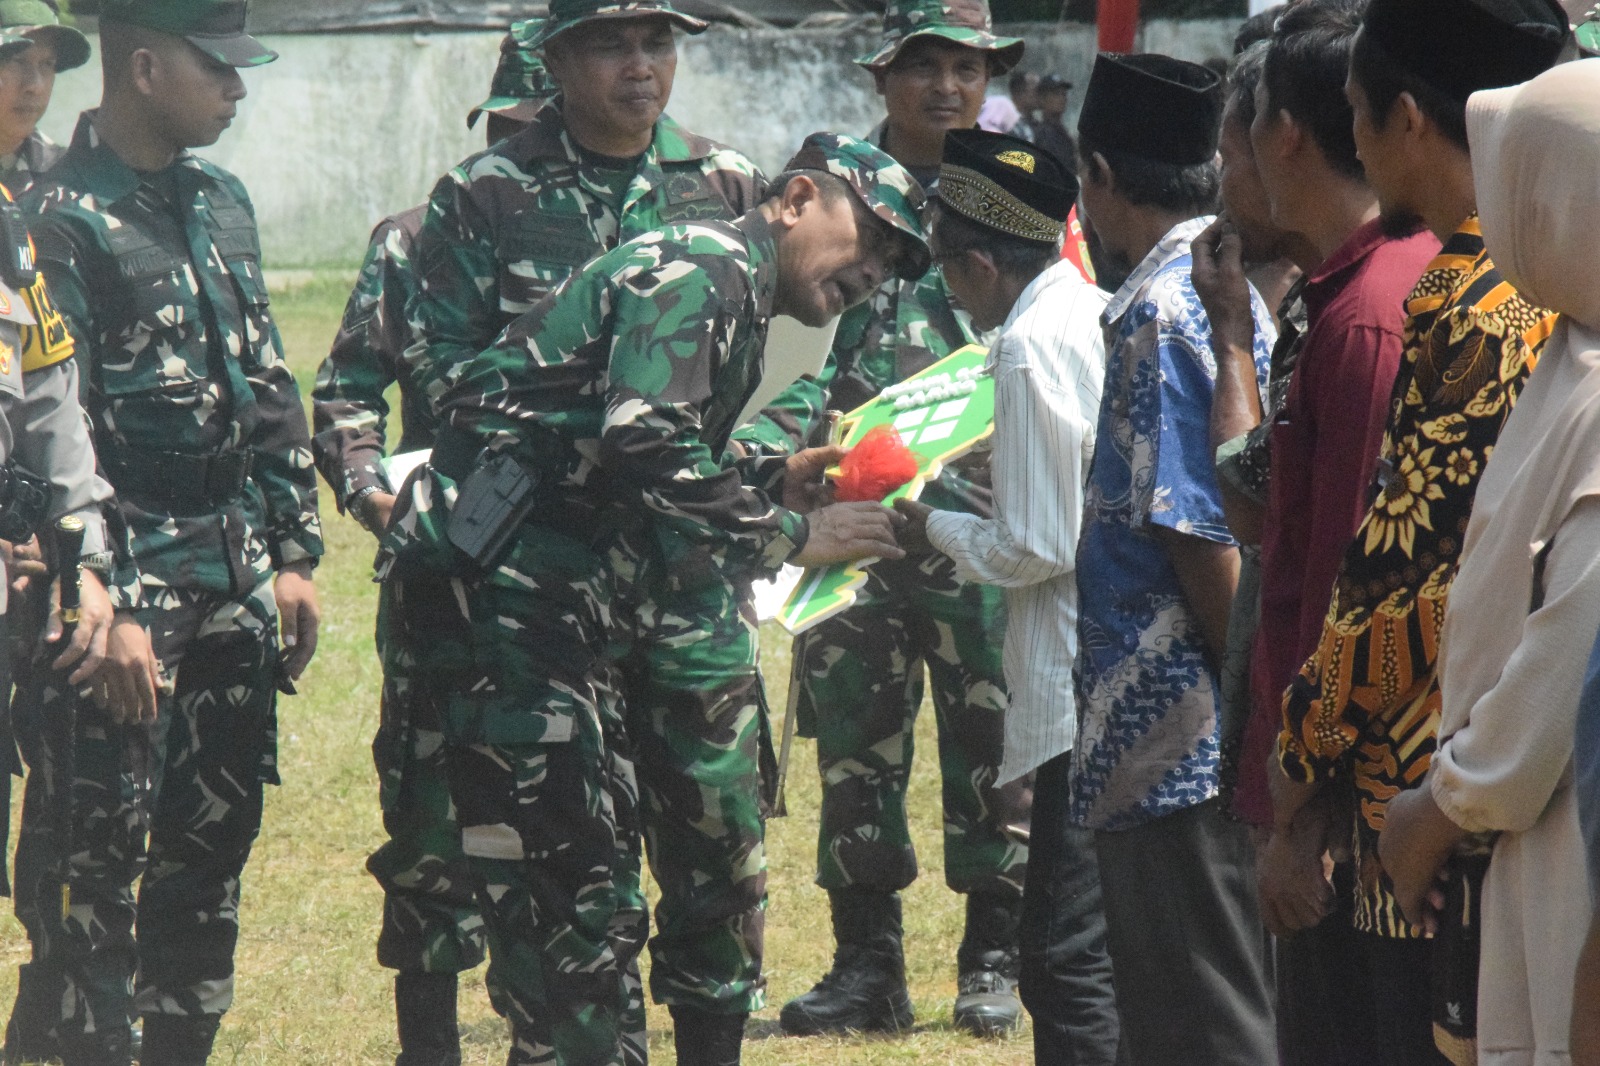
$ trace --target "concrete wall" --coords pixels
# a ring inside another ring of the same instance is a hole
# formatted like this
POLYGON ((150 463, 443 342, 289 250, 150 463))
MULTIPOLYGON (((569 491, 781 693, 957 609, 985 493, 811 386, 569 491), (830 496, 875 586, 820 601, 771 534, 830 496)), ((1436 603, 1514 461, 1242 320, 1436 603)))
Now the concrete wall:
MULTIPOLYGON (((463 33, 416 35, 360 34, 268 37, 283 59, 245 75, 250 92, 233 127, 206 155, 240 175, 251 191, 259 215, 267 265, 277 269, 349 264, 359 259, 370 228, 380 217, 421 201, 441 173, 483 144, 483 133, 465 129, 465 114, 484 94, 498 52, 498 34, 463 33)), ((686 126, 740 148, 766 168, 777 169, 806 134, 823 128, 865 134, 882 116, 871 78, 850 61, 869 50, 876 32, 860 24, 847 30, 753 31, 719 27, 683 42, 671 111, 686 126)), ((1028 39, 1028 70, 1054 71, 1084 86, 1095 52, 1092 26, 1024 25, 1009 30, 1028 39)), ((1152 23, 1143 30, 1142 48, 1197 60, 1229 53, 1234 22, 1152 23)), ((43 130, 60 141, 69 138, 79 110, 94 106, 100 90, 97 62, 60 76, 43 130)))

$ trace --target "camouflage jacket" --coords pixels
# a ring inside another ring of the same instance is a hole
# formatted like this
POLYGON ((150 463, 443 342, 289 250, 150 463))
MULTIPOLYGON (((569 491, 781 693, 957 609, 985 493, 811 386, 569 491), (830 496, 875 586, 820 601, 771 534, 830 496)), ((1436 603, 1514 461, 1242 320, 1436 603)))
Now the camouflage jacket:
MULTIPOLYGON (((512 323, 492 347, 464 367, 445 399, 426 500, 406 500, 385 544, 417 540, 430 555, 442 549, 447 515, 430 501, 452 499, 457 481, 487 461, 484 451, 512 454, 539 479, 542 498, 524 528, 554 526, 600 536, 605 530, 646 524, 660 549, 670 553, 678 587, 713 581, 747 580, 778 569, 807 539, 806 519, 776 505, 723 460, 726 443, 759 378, 777 281, 776 250, 771 228, 753 211, 736 222, 689 223, 632 241, 591 262, 548 298, 512 323)), ((514 550, 496 573, 538 565, 514 550)))
MULTIPOLYGON (((891 280, 877 290, 869 300, 843 314, 832 349, 820 375, 801 379, 772 402, 749 426, 740 430, 736 437, 754 457, 789 454, 807 440, 822 413, 830 408, 847 412, 873 399, 879 392, 979 339, 966 315, 955 310, 941 270, 936 265, 918 282, 891 280)), ((986 453, 971 455, 947 466, 940 478, 925 489, 921 500, 936 508, 967 511, 988 517, 992 510, 986 453)))
POLYGON ((24 200, 44 275, 75 343, 101 468, 116 488, 141 570, 169 586, 232 593, 253 587, 275 567, 322 555, 309 435, 300 398, 269 311, 253 210, 242 185, 225 171, 186 153, 157 174, 139 175, 99 140, 90 112, 82 116, 66 156, 24 200), (240 481, 235 492, 221 486, 240 481))
POLYGON ((559 99, 546 106, 523 131, 460 164, 436 185, 413 253, 420 287, 408 314, 417 339, 406 356, 430 401, 437 404, 454 369, 479 354, 517 316, 527 311, 583 263, 621 243, 670 224, 740 217, 758 204, 765 183, 755 165, 734 150, 688 132, 664 115, 658 123, 654 140, 631 177, 592 166, 566 132, 559 99))
POLYGON ((16 153, 0 159, 0 180, 14 196, 19 197, 35 184, 41 175, 57 163, 66 150, 36 129, 24 141, 16 153))
POLYGON ((365 259, 330 353, 321 365, 313 393, 314 451, 318 467, 335 493, 336 504, 342 512, 353 496, 367 487, 391 490, 379 464, 384 455, 389 405, 384 394, 391 385, 400 382, 402 434, 397 453, 431 448, 436 425, 432 411, 412 382, 402 356, 413 340, 405 309, 416 288, 410 253, 427 208, 423 205, 385 219, 374 229, 365 259))

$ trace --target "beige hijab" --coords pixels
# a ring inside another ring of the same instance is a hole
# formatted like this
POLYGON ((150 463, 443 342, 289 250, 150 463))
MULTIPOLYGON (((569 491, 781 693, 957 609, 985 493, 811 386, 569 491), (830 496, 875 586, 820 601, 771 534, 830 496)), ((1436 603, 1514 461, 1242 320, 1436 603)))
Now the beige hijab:
POLYGON ((1507 280, 1532 302, 1562 313, 1593 329, 1600 329, 1600 196, 1600 58, 1559 65, 1523 85, 1473 94, 1468 103, 1467 121, 1479 211, 1488 252, 1507 280))

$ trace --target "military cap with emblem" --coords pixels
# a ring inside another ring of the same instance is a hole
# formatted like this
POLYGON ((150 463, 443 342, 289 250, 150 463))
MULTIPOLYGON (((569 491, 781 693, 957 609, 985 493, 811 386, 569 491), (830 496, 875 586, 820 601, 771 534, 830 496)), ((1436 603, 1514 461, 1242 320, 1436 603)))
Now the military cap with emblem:
POLYGON ((842 179, 866 208, 896 231, 906 252, 898 275, 912 281, 922 276, 931 264, 931 254, 921 219, 927 196, 912 174, 886 153, 867 142, 841 134, 815 133, 805 139, 797 154, 786 164, 785 173, 803 170, 824 171, 842 179))
POLYGON ((1554 64, 1566 42, 1570 25, 1566 12, 1553 0, 1373 0, 1362 21, 1362 37, 1381 48, 1387 60, 1462 103, 1475 91, 1519 84, 1536 76, 1554 64))
POLYGON ((1217 150, 1224 99, 1221 76, 1201 65, 1158 54, 1126 55, 1104 52, 1098 54, 1085 94, 1078 125, 1079 137, 1095 148, 1113 150, 1149 160, 1181 166, 1202 164, 1213 160, 1217 150))
POLYGON ((1076 176, 1064 162, 1030 142, 1013 136, 976 129, 951 131, 946 135, 937 196, 942 207, 982 226, 1013 237, 1054 245, 1060 242, 1079 191, 1076 176))
POLYGON ((542 48, 553 38, 581 24, 598 19, 612 19, 660 15, 668 17, 680 28, 691 34, 698 34, 709 27, 707 22, 680 11, 668 0, 627 0, 623 2, 609 0, 550 0, 547 17, 539 31, 530 39, 529 47, 542 48))
POLYGON ((537 37, 544 23, 543 19, 529 19, 513 23, 502 42, 500 59, 492 81, 488 98, 470 111, 467 120, 468 128, 473 128, 481 115, 488 112, 521 122, 530 121, 547 100, 556 94, 559 88, 547 71, 540 53, 532 43, 537 37))
POLYGON ((88 61, 91 51, 88 39, 78 29, 60 24, 58 7, 50 0, 0 0, 0 61, 14 50, 37 41, 49 43, 56 49, 56 71, 65 71, 79 67, 88 61))
POLYGON ((998 36, 993 33, 992 17, 987 0, 888 0, 884 17, 883 34, 879 49, 855 61, 870 70, 881 70, 893 63, 907 43, 917 37, 937 37, 973 48, 992 53, 995 73, 1002 74, 1014 68, 1022 56, 1026 44, 1019 38, 998 36))
POLYGON ((278 54, 245 32, 248 0, 106 0, 101 11, 101 18, 183 37, 203 52, 220 62, 235 67, 252 67, 267 64, 278 58, 278 54))

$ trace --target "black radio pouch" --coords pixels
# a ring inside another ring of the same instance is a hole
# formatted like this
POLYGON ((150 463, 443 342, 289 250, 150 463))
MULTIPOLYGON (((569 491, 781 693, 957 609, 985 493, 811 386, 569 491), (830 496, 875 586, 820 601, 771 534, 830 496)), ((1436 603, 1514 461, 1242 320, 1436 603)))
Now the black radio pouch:
POLYGON ((462 481, 448 521, 447 536, 450 543, 484 569, 492 568, 511 537, 531 511, 535 503, 538 478, 510 455, 501 454, 479 465, 462 481))
POLYGON ((52 497, 52 488, 49 482, 18 469, 13 463, 8 462, 0 466, 0 539, 15 543, 25 543, 32 537, 47 517, 52 497))
POLYGON ((0 204, 0 278, 9 287, 18 292, 32 287, 37 277, 33 248, 21 208, 13 201, 3 200, 0 204))

